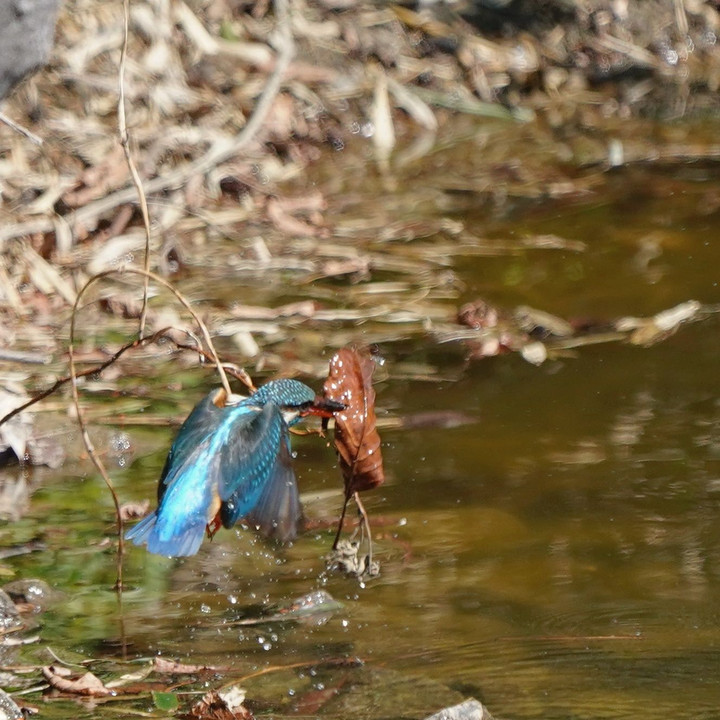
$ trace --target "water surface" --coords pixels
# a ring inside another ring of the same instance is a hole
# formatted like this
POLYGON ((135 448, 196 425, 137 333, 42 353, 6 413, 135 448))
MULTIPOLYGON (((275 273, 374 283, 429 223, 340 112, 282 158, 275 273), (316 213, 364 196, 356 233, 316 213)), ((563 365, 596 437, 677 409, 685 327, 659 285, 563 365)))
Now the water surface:
MULTIPOLYGON (((297 470, 311 529, 290 549, 277 549, 242 531, 221 531, 196 557, 173 562, 131 547, 125 560, 126 590, 120 619, 115 598, 113 547, 97 543, 112 532, 112 507, 104 486, 84 462, 72 462, 62 471, 35 470, 29 513, 3 533, 14 541, 40 536, 47 549, 4 561, 9 574, 43 577, 65 593, 65 601, 40 618, 42 644, 69 658, 144 658, 160 654, 192 663, 224 666, 223 682, 236 676, 262 711, 349 718, 421 717, 467 695, 479 697, 496 716, 508 718, 710 718, 718 715, 720 642, 717 602, 720 591, 720 403, 718 373, 720 338, 717 316, 684 327, 660 344, 646 348, 619 343, 585 347, 535 367, 513 354, 471 362, 462 343, 435 343, 431 324, 451 321, 460 303, 480 297, 505 307, 527 304, 561 315, 604 321, 625 315, 650 315, 689 299, 720 303, 720 177, 716 165, 597 170, 599 189, 577 195, 488 202, 472 191, 448 200, 447 173, 433 185, 432 172, 407 169, 390 189, 368 164, 355 179, 359 191, 330 207, 329 217, 352 225, 370 206, 399 219, 444 217, 461 224, 478 242, 437 231, 412 240, 373 238, 374 215, 368 213, 367 237, 337 242, 378 258, 411 258, 426 265, 373 270, 369 278, 312 278, 302 271, 256 270, 253 280, 235 272, 246 252, 229 240, 223 250, 239 262, 191 263, 179 286, 220 313, 235 303, 275 305, 309 296, 336 310, 384 304, 418 314, 417 324, 394 324, 383 315, 360 322, 310 319, 268 341, 271 352, 308 358, 307 371, 320 374, 333 346, 350 339, 378 343, 387 362, 379 373, 377 406, 381 420, 396 420, 430 410, 462 412, 466 422, 453 427, 389 427, 382 430, 387 484, 366 496, 382 575, 365 584, 327 572, 324 564, 342 499, 332 451, 318 437, 296 438, 297 470), (321 587, 344 605, 325 622, 278 622, 249 627, 236 622, 321 587), (584 250, 526 248, 488 254, 481 246, 550 234, 584 244, 584 250), (296 663, 318 664, 246 677, 259 669, 296 663), (419 202, 410 202, 406 184, 416 173, 419 202), (321 663, 359 657, 364 667, 321 663), (456 242, 456 253, 431 252, 456 242)), ((134 452, 112 471, 122 499, 152 498, 172 428, 123 426, 134 452)), ((156 362, 144 367, 146 413, 182 418, 215 381, 203 370, 174 371, 156 362)), ((322 168, 313 180, 328 193, 351 183, 322 168)), ((42 711, 64 717, 70 705, 60 702, 42 711)), ((124 398, 106 392, 107 414, 124 398)), ((131 378, 121 386, 132 397, 138 381, 131 378)), ((133 708, 151 710, 147 696, 133 708)), ((23 651, 41 660, 43 649, 23 651)), ((467 178, 469 161, 456 170, 467 178)))

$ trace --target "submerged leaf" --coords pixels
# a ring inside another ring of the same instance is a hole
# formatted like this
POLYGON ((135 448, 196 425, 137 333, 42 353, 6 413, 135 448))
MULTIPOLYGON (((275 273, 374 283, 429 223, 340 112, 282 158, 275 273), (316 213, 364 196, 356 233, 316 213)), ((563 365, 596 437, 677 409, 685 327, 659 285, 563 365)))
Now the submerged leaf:
POLYGON ((110 695, 113 692, 107 688, 97 676, 90 672, 87 672, 80 676, 74 678, 68 669, 55 665, 50 665, 42 668, 43 675, 50 685, 61 692, 85 696, 98 697, 110 695))
POLYGON ((345 404, 346 409, 335 414, 334 442, 338 452, 345 485, 346 499, 356 492, 371 489, 385 482, 379 435, 376 428, 375 401, 375 392, 372 386, 372 376, 375 364, 368 351, 352 347, 345 347, 338 351, 330 361, 328 377, 324 384, 325 398, 345 404))
POLYGON ((154 691, 152 694, 154 704, 160 711, 172 711, 178 708, 179 702, 177 695, 171 692, 162 692, 154 691))
POLYGON ((189 714, 185 717, 203 720, 251 720, 254 716, 243 704, 245 696, 244 691, 235 686, 224 692, 210 691, 192 707, 189 714))
POLYGON ((219 671, 218 667, 183 663, 157 656, 153 658, 153 670, 158 673, 167 674, 186 674, 209 673, 219 671))

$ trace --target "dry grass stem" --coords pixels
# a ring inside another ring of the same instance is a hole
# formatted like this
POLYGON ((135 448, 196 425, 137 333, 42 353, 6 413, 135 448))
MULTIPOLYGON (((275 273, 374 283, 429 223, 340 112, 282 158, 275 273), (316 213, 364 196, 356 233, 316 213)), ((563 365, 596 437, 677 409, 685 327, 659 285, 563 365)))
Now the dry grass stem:
MULTIPOLYGON (((118 126, 120 141, 133 182, 136 189, 141 210, 145 234, 144 261, 144 270, 148 274, 150 267, 150 245, 151 233, 150 220, 147 200, 140 177, 133 159, 127 125, 125 102, 125 71, 128 49, 129 23, 129 0, 123 0, 123 40, 120 63, 118 73, 119 87, 118 110, 118 126)), ((148 289, 150 278, 146 273, 143 279, 143 295, 138 334, 140 338, 144 336, 148 299, 148 289)))

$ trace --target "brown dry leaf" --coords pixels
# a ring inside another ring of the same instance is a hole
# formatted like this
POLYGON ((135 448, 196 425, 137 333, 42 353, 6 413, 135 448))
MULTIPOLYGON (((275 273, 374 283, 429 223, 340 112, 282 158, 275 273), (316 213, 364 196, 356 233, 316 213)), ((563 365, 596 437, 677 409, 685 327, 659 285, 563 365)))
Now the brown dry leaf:
POLYGON ((292 236, 309 237, 315 237, 325 235, 325 230, 300 219, 286 210, 281 203, 274 198, 270 198, 267 202, 266 211, 268 218, 279 231, 292 236))
POLYGON ((50 685, 52 687, 64 693, 95 697, 100 697, 112 694, 112 691, 105 687, 105 686, 99 678, 90 672, 88 672, 78 677, 73 677, 70 670, 57 665, 50 665, 42 668, 43 675, 50 685))
POLYGON ((375 394, 372 384, 372 376, 375 364, 369 352, 353 347, 344 347, 335 354, 329 363, 329 374, 324 384, 325 398, 346 404, 346 409, 335 414, 334 442, 339 455, 345 486, 346 499, 356 492, 371 489, 383 483, 385 478, 380 443, 380 437, 376 429, 375 394))
POLYGON ((278 205, 286 212, 294 214, 303 213, 312 218, 314 223, 322 221, 322 217, 321 213, 327 210, 328 203, 324 195, 319 191, 313 191, 305 194, 288 197, 279 196, 274 198, 278 205))
POLYGON ((65 204, 71 208, 81 207, 98 198, 122 186, 126 181, 128 174, 127 164, 124 160, 124 151, 118 143, 110 151, 107 157, 97 164, 86 169, 79 177, 75 188, 63 194, 62 199, 65 204))
POLYGON ((185 717, 203 720, 252 720, 254 716, 243 704, 245 695, 243 691, 234 687, 223 693, 213 691, 209 692, 191 708, 190 713, 185 717))
POLYGON ((534 337, 539 337, 543 338, 552 337, 563 338, 572 337, 575 333, 573 325, 564 319, 550 313, 527 306, 517 306, 513 312, 513 318, 519 329, 524 332, 530 334, 534 337))
POLYGON ((354 275, 357 280, 366 279, 370 277, 371 260, 367 257, 360 257, 343 260, 330 260, 324 263, 320 269, 320 277, 335 277, 343 275, 354 275))
POLYGON ((305 318, 310 318, 314 316, 318 308, 318 302, 311 300, 304 300, 283 305, 276 308, 269 308, 260 306, 238 305, 231 308, 230 313, 232 317, 240 319, 249 319, 272 320, 280 318, 300 317, 305 318))
POLYGON ((457 323, 462 324, 474 329, 489 328, 496 328, 502 315, 501 311, 480 298, 472 302, 467 303, 460 308, 457 315, 457 323))
POLYGON ((113 295, 103 298, 99 302, 99 307, 105 312, 114 316, 126 319, 134 319, 140 317, 142 308, 142 300, 127 294, 114 293, 113 295))

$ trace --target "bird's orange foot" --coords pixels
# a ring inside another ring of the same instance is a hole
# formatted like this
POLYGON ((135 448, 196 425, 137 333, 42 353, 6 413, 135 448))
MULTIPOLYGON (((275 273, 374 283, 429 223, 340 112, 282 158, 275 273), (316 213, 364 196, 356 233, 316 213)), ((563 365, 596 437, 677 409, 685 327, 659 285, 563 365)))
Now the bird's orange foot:
POLYGON ((220 528, 222 525, 219 512, 208 525, 207 523, 206 530, 208 538, 212 540, 214 535, 220 528))

